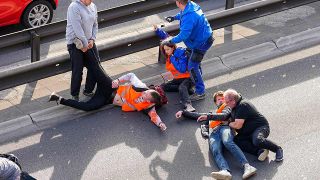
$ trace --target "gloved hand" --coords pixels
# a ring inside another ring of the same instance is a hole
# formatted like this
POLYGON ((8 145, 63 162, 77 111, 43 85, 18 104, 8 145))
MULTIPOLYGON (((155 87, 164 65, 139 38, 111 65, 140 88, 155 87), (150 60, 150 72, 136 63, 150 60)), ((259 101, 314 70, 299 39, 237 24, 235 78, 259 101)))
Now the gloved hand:
POLYGON ((160 44, 163 46, 166 45, 170 46, 174 44, 174 43, 171 42, 171 39, 173 38, 167 38, 163 40, 163 42, 162 40, 160 44))
POLYGON ((170 16, 166 17, 165 16, 165 20, 169 22, 170 23, 174 21, 175 20, 174 17, 170 16))

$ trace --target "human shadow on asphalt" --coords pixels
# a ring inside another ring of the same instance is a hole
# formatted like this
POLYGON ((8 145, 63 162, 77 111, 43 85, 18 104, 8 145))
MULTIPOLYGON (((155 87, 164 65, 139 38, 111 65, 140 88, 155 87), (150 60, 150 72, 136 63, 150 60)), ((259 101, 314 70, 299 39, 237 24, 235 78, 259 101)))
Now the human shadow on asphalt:
MULTIPOLYGON (((82 119, 66 122, 54 128, 44 130, 39 143, 11 152, 19 156, 23 166, 29 172, 33 173, 54 167, 50 179, 61 179, 62 176, 66 179, 79 179, 87 175, 86 170, 92 160, 96 160, 95 156, 101 152, 121 146, 126 146, 130 149, 137 149, 145 159, 152 158, 149 167, 150 174, 156 179, 162 179, 162 176, 158 169, 160 167, 169 174, 167 179, 200 179, 209 176, 211 172, 217 170, 215 164, 210 159, 210 166, 206 165, 205 158, 210 155, 206 141, 201 140, 197 123, 190 120, 175 121, 174 114, 180 107, 176 105, 177 99, 174 94, 169 94, 169 104, 160 109, 159 113, 168 127, 167 132, 163 134, 149 121, 148 117, 140 113, 127 113, 121 112, 120 108, 114 108, 81 118, 82 119), (166 149, 171 146, 177 149, 175 154, 167 154, 166 149), (169 156, 171 160, 165 158, 169 156), (201 152, 204 148, 205 152, 201 152)), ((218 90, 224 90, 228 88, 233 88, 239 91, 246 98, 251 99, 283 89, 320 76, 320 71, 312 66, 320 67, 320 63, 316 57, 311 57, 300 60, 290 63, 216 86, 207 90, 208 94, 218 90), (286 75, 284 79, 284 71, 286 75)), ((252 179, 271 179, 276 174, 281 163, 274 162, 274 154, 270 152, 269 156, 270 160, 262 163, 257 161, 256 157, 246 154, 251 164, 258 168, 258 173, 252 179)), ((284 132, 281 128, 276 130, 272 125, 275 120, 267 117, 271 124, 271 129, 270 138, 281 145, 288 139, 291 133, 284 132)), ((242 169, 239 164, 230 154, 226 153, 226 158, 229 163, 233 176, 237 178, 242 176, 242 169)), ((106 167, 98 167, 103 172, 107 172, 103 175, 108 177, 108 167, 113 167, 110 163, 116 162, 115 157, 122 157, 120 148, 118 154, 110 154, 110 160, 107 153, 102 160, 106 167)), ((211 95, 205 100, 194 103, 194 106, 201 112, 207 112, 213 109, 211 95)), ((282 127, 286 127, 288 122, 277 122, 282 127)), ((128 172, 121 172, 123 177, 131 177, 128 172)), ((134 163, 129 158, 127 163, 134 163)), ((267 114, 266 110, 261 113, 267 114)), ((299 134, 299 131, 294 132, 299 134)))
MULTIPOLYGON (((173 117, 173 122, 170 122, 167 134, 168 136, 168 144, 176 146, 176 150, 174 155, 166 153, 162 155, 158 155, 152 159, 149 165, 149 171, 153 178, 158 180, 163 179, 173 180, 180 179, 201 179, 205 176, 209 175, 213 168, 206 166, 205 159, 201 150, 206 147, 199 147, 199 143, 203 145, 200 146, 206 146, 206 141, 202 139, 200 133, 199 124, 194 120, 187 119, 183 118, 176 121, 173 117), (168 174, 166 178, 164 178, 160 171, 160 169, 164 171, 168 174)), ((175 112, 177 112, 177 108, 170 108, 170 115, 174 116, 175 112)), ((200 100, 195 107, 204 106, 204 101, 200 102, 200 100)))
MULTIPOLYGON (((168 179, 177 179, 181 178, 190 179, 200 179, 204 176, 208 176, 211 171, 217 170, 209 151, 200 153, 197 137, 199 138, 198 125, 194 122, 190 121, 176 122, 173 117, 164 120, 168 126, 168 130, 166 134, 161 134, 156 127, 149 122, 148 118, 138 113, 126 114, 115 108, 97 113, 98 118, 92 118, 93 115, 63 124, 54 128, 44 130, 39 143, 11 152, 19 156, 23 166, 26 170, 32 173, 47 169, 53 168, 53 172, 50 179, 80 179, 83 175, 90 163, 100 151, 123 144, 133 149, 138 149, 141 154, 144 158, 148 158, 153 157, 154 152, 164 152, 169 145, 179 148, 174 156, 172 162, 166 160, 165 156, 157 156, 152 159, 149 165, 150 174, 156 179, 164 179, 157 170, 159 166, 168 173, 168 179), (210 166, 205 164, 204 156, 210 156, 210 166)), ((305 59, 268 70, 236 80, 208 89, 208 92, 233 88, 240 92, 245 97, 249 99, 253 99, 265 94, 271 93, 308 80, 319 77, 319 68, 310 69, 313 65, 319 67, 319 59, 310 59, 305 59)), ((272 179, 282 164, 274 162, 274 154, 269 155, 269 160, 265 162, 257 162, 254 156, 246 154, 249 160, 254 166, 258 168, 258 174, 251 179, 272 179)), ((225 153, 234 177, 240 178, 242 174, 242 170, 238 163, 229 153, 225 153)), ((274 129, 271 124, 271 138, 275 138, 279 144, 284 143, 290 133, 283 132, 282 129, 274 129)), ((178 108, 170 109, 171 105, 159 111, 160 115, 173 114, 178 108)), ((202 112, 206 112, 212 108, 200 107, 206 103, 200 102, 195 104, 196 108, 202 112)), ((278 122, 282 128, 286 126, 289 122, 278 122)), ((101 161, 105 161, 106 166, 110 165, 107 158, 101 161)), ((99 167, 99 171, 106 170, 106 167, 99 167)), ((310 122, 310 127, 317 122, 310 122)), ((224 49, 223 55, 229 49, 224 49)), ((212 99, 206 101, 212 104, 212 99)), ((212 48, 213 53, 218 50, 212 48)), ((284 26, 282 27, 293 31, 289 28, 284 26)), ((201 140, 201 144, 207 142, 201 140)), ((240 43, 239 49, 243 48, 240 43)), ((272 118, 268 121, 274 121, 272 118)))
MULTIPOLYGON (((78 179, 85 177, 84 173, 95 156, 99 152, 109 148, 113 149, 117 146, 125 146, 131 149, 137 149, 145 159, 156 153, 165 151, 168 145, 174 146, 178 146, 180 141, 182 153, 177 153, 178 161, 179 163, 186 159, 190 158, 189 154, 196 153, 195 157, 191 162, 198 162, 200 168, 204 165, 204 157, 196 152, 200 151, 198 147, 192 145, 197 144, 195 137, 195 131, 198 127, 197 123, 189 121, 178 125, 174 118, 174 113, 177 109, 176 105, 172 103, 160 109, 159 113, 163 118, 166 113, 172 116, 162 120, 168 125, 168 131, 162 134, 159 129, 150 122, 149 118, 141 113, 134 112, 132 113, 124 113, 118 108, 114 108, 95 114, 98 117, 92 116, 88 116, 77 120, 62 124, 54 128, 44 130, 39 143, 11 152, 19 156, 23 166, 28 172, 32 173, 47 169, 53 168, 50 179, 78 179)), ((105 177, 111 177, 111 174, 108 176, 108 166, 112 168, 113 164, 107 163, 110 161, 114 162, 113 156, 102 160, 105 165, 105 170, 102 166, 100 171, 106 170, 105 177)), ((203 173, 199 172, 195 179, 201 178, 203 173)), ((125 177, 131 172, 123 172, 125 177)), ((169 99, 175 99, 172 95, 169 99)))

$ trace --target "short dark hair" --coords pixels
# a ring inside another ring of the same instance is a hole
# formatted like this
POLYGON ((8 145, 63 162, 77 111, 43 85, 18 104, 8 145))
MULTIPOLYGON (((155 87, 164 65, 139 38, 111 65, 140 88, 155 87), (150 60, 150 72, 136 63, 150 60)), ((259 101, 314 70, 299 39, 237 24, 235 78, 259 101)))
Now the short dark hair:
POLYGON ((216 98, 219 96, 223 97, 224 93, 223 91, 218 91, 213 94, 214 102, 215 104, 216 102, 216 98))
POLYGON ((156 91, 155 90, 151 92, 150 91, 150 96, 151 94, 152 98, 151 102, 156 104, 156 106, 161 106, 162 105, 161 102, 161 98, 160 94, 156 91))
POLYGON ((184 5, 186 5, 187 4, 189 0, 175 0, 177 1, 184 5))

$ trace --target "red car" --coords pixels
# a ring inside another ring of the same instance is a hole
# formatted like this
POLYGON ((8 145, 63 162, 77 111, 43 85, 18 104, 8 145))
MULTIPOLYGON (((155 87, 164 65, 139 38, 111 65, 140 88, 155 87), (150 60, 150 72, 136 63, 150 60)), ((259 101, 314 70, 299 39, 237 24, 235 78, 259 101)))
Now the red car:
POLYGON ((15 24, 19 24, 20 23, 27 27, 34 27, 43 25, 51 22, 53 15, 53 10, 57 8, 58 2, 58 0, 0 0, 0 27, 3 26, 15 24))

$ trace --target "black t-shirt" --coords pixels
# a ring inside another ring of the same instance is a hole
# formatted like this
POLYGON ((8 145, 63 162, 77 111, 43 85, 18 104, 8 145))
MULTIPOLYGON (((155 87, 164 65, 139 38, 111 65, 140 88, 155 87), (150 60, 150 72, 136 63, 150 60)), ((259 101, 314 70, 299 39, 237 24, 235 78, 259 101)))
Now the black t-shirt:
POLYGON ((237 105, 232 111, 231 116, 233 120, 236 119, 244 119, 244 123, 241 129, 236 130, 238 133, 238 135, 247 135, 253 133, 254 130, 259 127, 267 125, 268 126, 269 125, 267 119, 259 112, 258 112, 256 108, 253 104, 246 100, 242 99, 241 98, 237 105))

